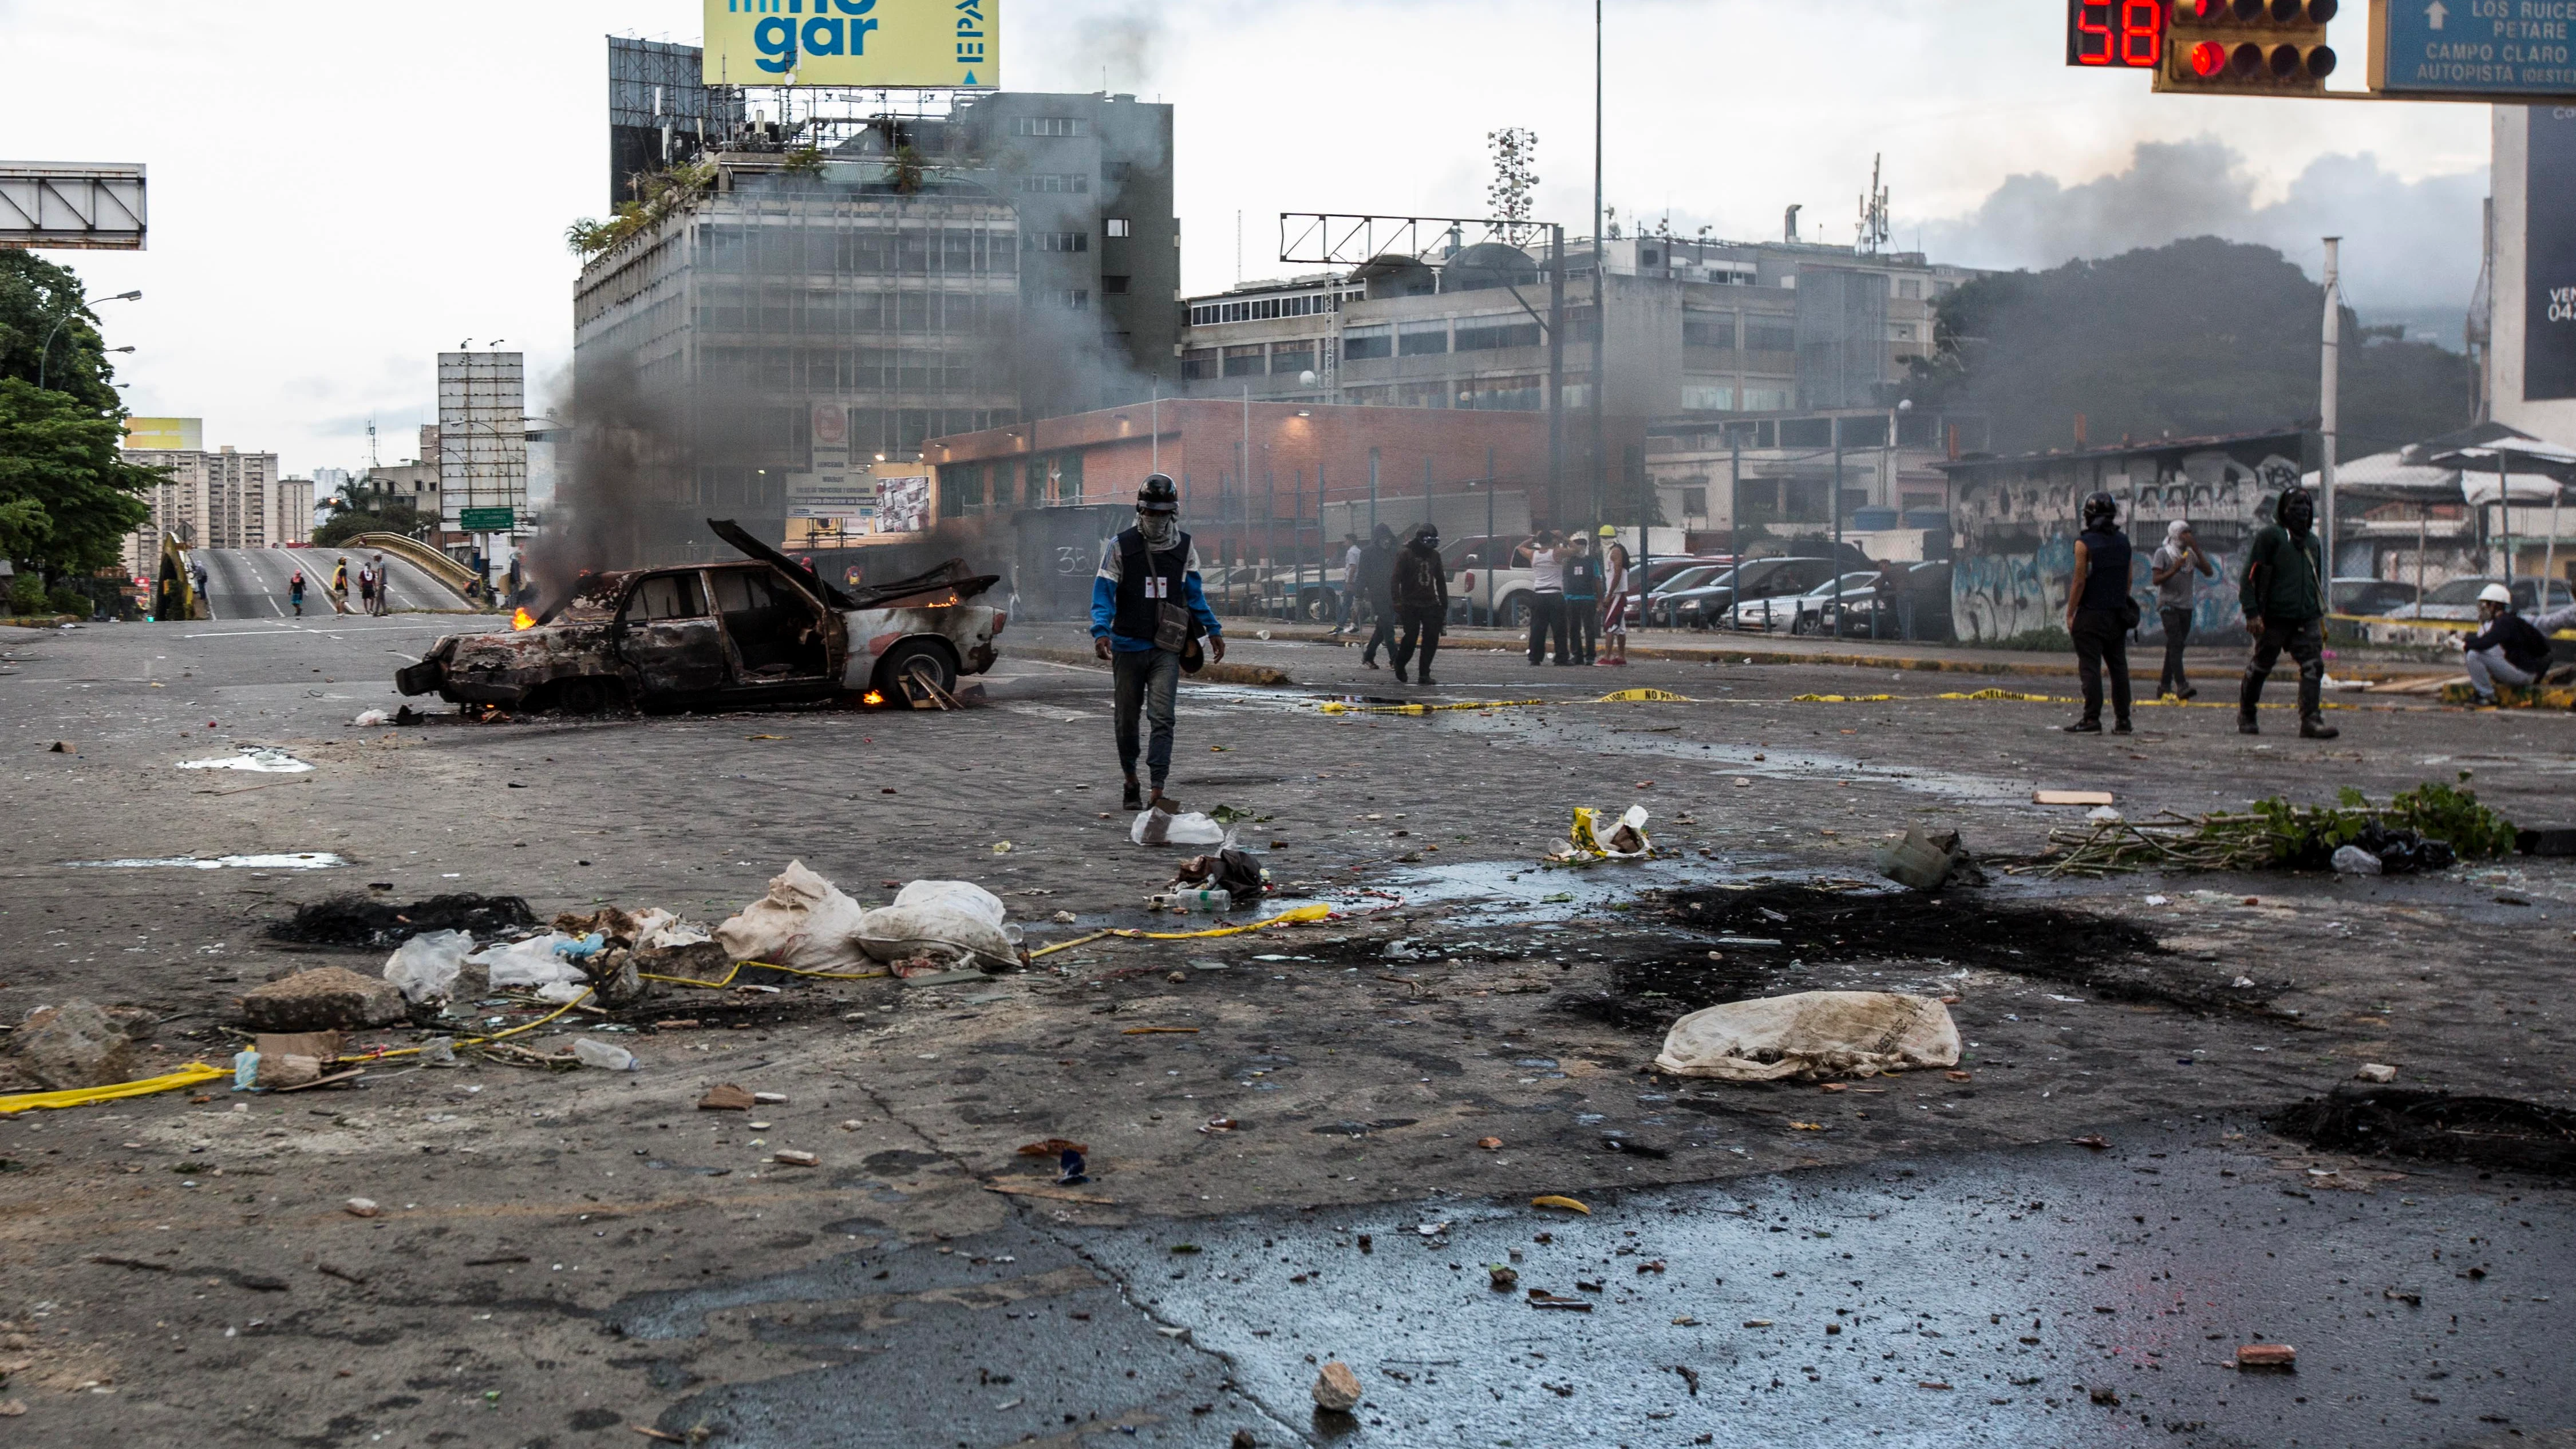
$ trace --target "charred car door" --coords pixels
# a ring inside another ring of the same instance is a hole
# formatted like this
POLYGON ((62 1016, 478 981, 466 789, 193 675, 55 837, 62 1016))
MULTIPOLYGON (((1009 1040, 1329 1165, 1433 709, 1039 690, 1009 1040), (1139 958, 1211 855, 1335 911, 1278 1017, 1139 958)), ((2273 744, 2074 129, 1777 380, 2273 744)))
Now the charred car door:
POLYGON ((618 620, 618 654, 632 673, 639 702, 661 697, 710 693, 724 687, 729 670, 725 641, 717 619, 710 612, 700 574, 695 569, 648 574, 631 589, 618 620))
POLYGON ((827 619, 822 610, 773 568, 759 563, 712 569, 709 574, 716 610, 734 654, 736 680, 745 687, 804 684, 833 676, 827 619))

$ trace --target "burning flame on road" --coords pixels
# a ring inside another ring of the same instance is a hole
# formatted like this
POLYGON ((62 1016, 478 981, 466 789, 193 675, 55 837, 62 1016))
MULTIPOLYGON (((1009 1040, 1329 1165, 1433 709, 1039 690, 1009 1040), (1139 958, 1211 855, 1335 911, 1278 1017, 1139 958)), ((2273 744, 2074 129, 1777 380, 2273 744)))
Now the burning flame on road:
POLYGON ((536 626, 538 619, 522 606, 515 610, 510 624, 514 630, 526 630, 536 626))
POLYGON ((862 700, 863 704, 869 707, 881 706, 885 701, 885 697, 880 691, 870 690, 863 695, 862 700))

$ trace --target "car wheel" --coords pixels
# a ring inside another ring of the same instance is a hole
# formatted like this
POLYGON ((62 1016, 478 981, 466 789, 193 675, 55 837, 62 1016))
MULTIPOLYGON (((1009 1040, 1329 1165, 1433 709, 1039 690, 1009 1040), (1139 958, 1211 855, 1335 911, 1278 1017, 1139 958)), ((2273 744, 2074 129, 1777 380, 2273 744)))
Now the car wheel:
POLYGON ((1513 629, 1526 629, 1529 623, 1531 610, 1530 600, 1527 595, 1514 595, 1501 607, 1507 626, 1513 629))
POLYGON ((1336 622, 1339 617, 1339 598, 1331 589, 1311 589, 1305 594, 1302 611, 1310 622, 1336 622))
POLYGON ((609 712, 623 704, 625 691, 621 682, 603 677, 585 676, 560 681, 551 687, 548 700, 550 707, 560 713, 579 716, 593 716, 609 712))
POLYGON ((953 693, 957 679, 956 664, 949 651, 938 643, 919 638, 901 641, 886 652, 874 671, 875 686, 892 703, 900 705, 910 702, 902 683, 906 676, 919 677, 942 692, 953 693))

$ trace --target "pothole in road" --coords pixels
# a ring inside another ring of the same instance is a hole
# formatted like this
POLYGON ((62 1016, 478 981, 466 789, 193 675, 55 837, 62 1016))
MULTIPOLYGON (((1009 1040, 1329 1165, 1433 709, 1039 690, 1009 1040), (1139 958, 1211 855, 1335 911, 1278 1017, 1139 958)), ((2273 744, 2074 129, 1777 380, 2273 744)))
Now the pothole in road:
POLYGON ((2277 1131, 2323 1150, 2461 1163, 2489 1170, 2516 1170, 2555 1176, 2576 1175, 2576 1112, 2511 1099, 2399 1088, 2352 1086, 2281 1109, 2269 1119, 2277 1131))

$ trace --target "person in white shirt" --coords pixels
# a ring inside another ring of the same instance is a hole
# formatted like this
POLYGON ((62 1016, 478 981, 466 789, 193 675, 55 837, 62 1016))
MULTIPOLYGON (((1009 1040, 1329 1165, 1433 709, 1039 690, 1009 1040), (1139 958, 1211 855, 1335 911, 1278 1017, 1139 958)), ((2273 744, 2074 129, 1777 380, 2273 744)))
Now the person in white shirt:
POLYGON ((1341 592, 1339 620, 1330 634, 1341 635, 1352 631, 1362 586, 1361 575, 1363 548, 1356 533, 1346 533, 1345 542, 1343 587, 1341 592))
POLYGON ((1533 572, 1533 595, 1530 606, 1528 656, 1531 665, 1547 663, 1552 635, 1556 664, 1569 663, 1564 623, 1563 552, 1559 535, 1551 529, 1541 530, 1531 542, 1521 547, 1533 572))

